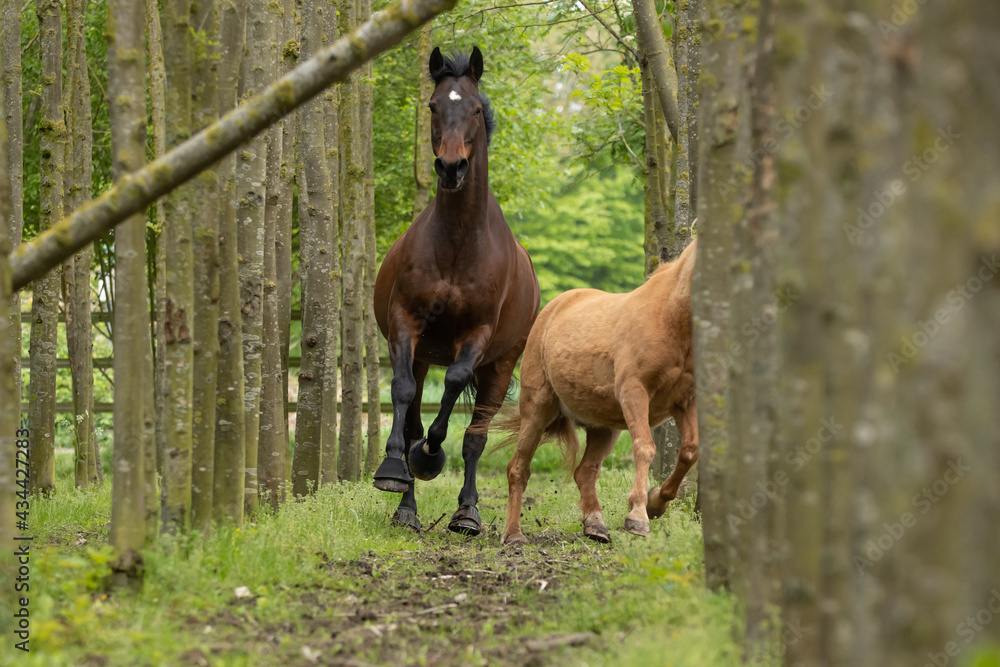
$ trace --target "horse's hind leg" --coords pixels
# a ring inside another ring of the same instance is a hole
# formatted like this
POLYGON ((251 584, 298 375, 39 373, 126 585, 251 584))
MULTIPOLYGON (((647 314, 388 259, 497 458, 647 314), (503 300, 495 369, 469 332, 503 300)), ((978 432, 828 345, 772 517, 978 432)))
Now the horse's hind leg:
POLYGON ((633 440, 633 453, 636 470, 632 489, 629 495, 630 510, 625 520, 625 529, 635 535, 646 536, 649 532, 649 523, 646 509, 649 468, 655 452, 655 445, 653 441, 649 424, 649 393, 636 377, 624 379, 617 388, 618 396, 628 428, 633 440))
POLYGON ((574 478, 579 489, 581 498, 579 505, 583 513, 584 535, 600 543, 610 543, 610 536, 604 521, 596 491, 596 484, 602 464, 612 450, 620 434, 619 430, 589 427, 586 431, 587 435, 586 447, 583 457, 574 474, 574 478))
MULTIPOLYGON (((414 377, 416 384, 415 396, 406 413, 403 429, 404 439, 407 445, 421 439, 423 435, 423 429, 420 417, 420 410, 424 380, 428 369, 428 364, 416 359, 413 364, 414 377)), ((403 492, 400 503, 392 518, 392 525, 407 527, 419 532, 421 525, 417 515, 417 509, 415 500, 414 483, 410 482, 407 490, 403 492)))
POLYGON ((661 487, 655 487, 649 491, 647 499, 647 512, 651 520, 660 517, 665 511, 668 502, 676 497, 680 484, 691 467, 698 459, 698 435, 697 412, 695 404, 692 399, 686 408, 678 409, 673 413, 681 435, 682 443, 678 456, 678 460, 673 472, 663 483, 661 487))
POLYGON ((558 403, 551 387, 544 380, 539 388, 534 388, 525 383, 527 375, 527 355, 522 367, 522 381, 518 420, 519 424, 517 448, 507 467, 508 489, 509 495, 505 530, 502 539, 502 544, 509 545, 525 544, 527 540, 522 531, 520 523, 523 497, 530 474, 530 463, 538 447, 545 428, 559 416, 558 403))

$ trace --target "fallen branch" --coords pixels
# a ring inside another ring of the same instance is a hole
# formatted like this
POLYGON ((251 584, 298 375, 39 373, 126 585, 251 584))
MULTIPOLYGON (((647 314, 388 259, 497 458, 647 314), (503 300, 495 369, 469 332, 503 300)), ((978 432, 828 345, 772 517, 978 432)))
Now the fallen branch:
POLYGON ((11 256, 14 291, 40 277, 132 215, 142 211, 152 202, 189 180, 262 131, 333 84, 345 80, 353 70, 400 42, 408 34, 437 15, 454 7, 458 0, 403 0, 378 13, 352 33, 340 39, 210 126, 140 170, 123 176, 101 196, 87 203, 31 241, 20 245, 11 256))

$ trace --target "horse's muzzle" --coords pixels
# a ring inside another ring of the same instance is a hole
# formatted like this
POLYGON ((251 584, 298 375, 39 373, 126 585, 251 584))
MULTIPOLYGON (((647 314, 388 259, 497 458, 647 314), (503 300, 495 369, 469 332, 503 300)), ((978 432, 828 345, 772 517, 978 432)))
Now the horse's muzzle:
POLYGON ((469 168, 469 160, 463 157, 456 161, 452 162, 446 162, 440 158, 435 159, 434 166, 435 170, 439 177, 441 187, 448 189, 457 189, 461 187, 469 168))

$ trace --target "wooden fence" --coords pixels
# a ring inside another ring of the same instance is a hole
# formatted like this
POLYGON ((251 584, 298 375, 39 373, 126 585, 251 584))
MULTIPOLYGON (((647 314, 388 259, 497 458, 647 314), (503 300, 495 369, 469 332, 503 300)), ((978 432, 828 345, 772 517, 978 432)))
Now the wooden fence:
MULTIPOLYGON (((114 357, 99 357, 92 360, 94 369, 108 370, 113 368, 114 357)), ((113 413, 114 404, 109 402, 94 402, 93 413, 113 413)), ((65 414, 75 414, 75 408, 72 402, 57 402, 55 412, 65 414)), ((429 403, 424 401, 421 406, 421 412, 427 414, 437 414, 440 409, 440 402, 429 403)), ((107 322, 112 320, 114 314, 100 311, 91 313, 92 322, 107 322)), ((461 414, 471 413, 471 405, 467 405, 464 400, 455 404, 454 412, 461 414)), ((301 356, 290 356, 288 362, 289 369, 298 368, 301 363, 301 356)), ((56 363, 57 369, 66 369, 70 368, 69 358, 57 358, 56 363)), ((393 410, 391 402, 380 402, 380 411, 384 414, 391 414, 393 410)), ((292 310, 291 321, 301 321, 301 311, 292 310)), ((380 357, 380 368, 390 368, 388 357, 380 357)), ((297 402, 288 402, 287 409, 290 414, 297 411, 297 402)), ((22 322, 30 322, 30 311, 24 311, 22 315, 22 322)), ((22 368, 27 368, 30 363, 30 358, 22 357, 22 368)), ((28 408, 28 402, 22 402, 22 412, 26 412, 28 408)), ((364 401, 362 409, 366 414, 368 410, 368 402, 364 401)), ((64 312, 59 313, 59 322, 65 322, 64 312)), ((342 406, 338 403, 338 411, 342 406)))

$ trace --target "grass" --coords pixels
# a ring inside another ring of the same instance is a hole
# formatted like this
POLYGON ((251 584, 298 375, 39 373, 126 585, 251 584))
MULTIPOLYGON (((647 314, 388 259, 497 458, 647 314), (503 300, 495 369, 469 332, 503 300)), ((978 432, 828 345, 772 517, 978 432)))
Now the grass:
MULTIPOLYGON (((577 490, 560 467, 561 453, 551 445, 543 446, 535 460, 522 521, 531 544, 518 550, 499 547, 506 509, 505 451, 487 454, 480 468, 480 510, 486 527, 482 536, 467 539, 445 529, 461 484, 460 423, 455 419, 446 446, 450 462, 439 480, 418 485, 417 501, 425 528, 444 516, 431 530, 417 535, 388 524, 399 496, 376 491, 368 481, 324 487, 303 502, 288 502, 278 514, 262 513, 242 528, 220 527, 210 536, 192 535, 180 540, 163 539, 145 554, 146 584, 138 594, 107 590, 110 480, 99 490, 69 490, 31 503, 35 540, 31 575, 32 653, 16 655, 18 665, 104 665, 437 664, 736 665, 740 659, 732 637, 733 607, 730 597, 705 591, 700 530, 689 501, 678 501, 645 539, 622 532, 632 472, 627 437, 620 442, 601 476, 599 491, 613 543, 603 547, 581 537, 577 490)), ((59 461, 59 489, 72 487, 71 466, 59 461)), ((11 663, 12 647, 0 644, 0 664, 11 663)))

